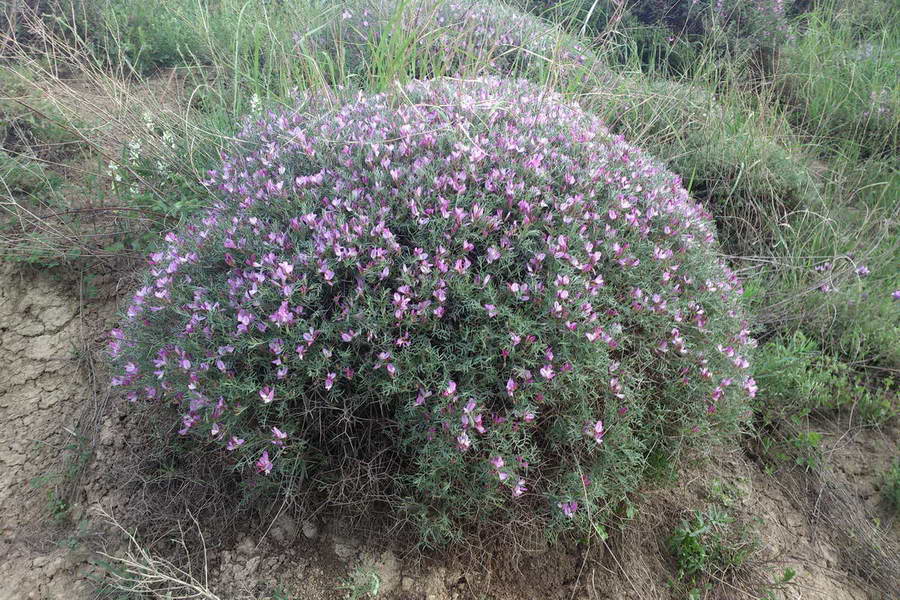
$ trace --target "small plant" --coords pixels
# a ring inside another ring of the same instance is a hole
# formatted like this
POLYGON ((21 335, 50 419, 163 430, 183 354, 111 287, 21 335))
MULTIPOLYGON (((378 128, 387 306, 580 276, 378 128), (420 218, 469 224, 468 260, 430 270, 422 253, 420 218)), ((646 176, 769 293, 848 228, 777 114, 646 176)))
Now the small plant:
POLYGON ((696 511, 678 527, 668 541, 668 546, 676 561, 679 577, 694 585, 702 578, 719 578, 740 568, 757 548, 758 542, 745 527, 737 525, 734 518, 724 509, 711 505, 706 511, 696 511))
POLYGON ((900 459, 895 459, 889 469, 884 473, 881 485, 881 494, 889 506, 896 513, 900 514, 900 459))
POLYGON ((733 484, 719 479, 715 479, 710 483, 708 492, 710 499, 725 508, 729 508, 739 501, 745 496, 745 492, 733 484))
POLYGON ((378 597, 381 585, 381 579, 377 572, 371 567, 360 566, 353 570, 344 582, 340 585, 338 589, 345 592, 345 598, 348 600, 354 600, 373 599, 378 597))
MULTIPOLYGON (((792 567, 786 567, 783 571, 775 575, 772 582, 766 585, 762 591, 763 593, 762 600, 777 600, 776 591, 782 591, 786 589, 791 585, 795 578, 797 573, 792 567)), ((781 596, 785 598, 788 596, 781 596)))
MULTIPOLYGON (((760 397, 760 403, 776 413, 778 418, 789 417, 798 423, 813 411, 852 410, 867 423, 883 424, 898 414, 898 408, 892 396, 894 385, 893 377, 886 377, 879 381, 868 383, 845 363, 820 351, 817 343, 798 330, 791 338, 769 342, 761 351, 757 369, 757 377, 765 384, 766 393, 760 397)), ((807 447, 818 445, 815 436, 808 437, 806 443, 802 440, 797 443, 807 447)))

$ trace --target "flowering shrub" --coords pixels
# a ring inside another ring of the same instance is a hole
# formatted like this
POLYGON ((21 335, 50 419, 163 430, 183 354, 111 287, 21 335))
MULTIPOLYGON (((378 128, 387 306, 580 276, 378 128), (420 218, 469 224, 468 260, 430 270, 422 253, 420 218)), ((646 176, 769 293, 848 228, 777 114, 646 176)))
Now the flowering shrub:
POLYGON ((596 77, 612 77, 610 71, 589 49, 556 27, 516 8, 488 0, 426 0, 422 2, 408 2, 401 0, 356 0, 352 2, 341 2, 331 26, 318 27, 308 36, 298 34, 294 37, 301 51, 312 50, 328 54, 350 74, 360 74, 388 63, 399 63, 415 77, 422 78, 444 75, 514 75, 538 79, 552 76, 562 80, 560 87, 578 86, 596 77))
POLYGON ((530 83, 487 80, 415 82, 384 95, 360 96, 337 109, 327 96, 304 96, 294 109, 249 122, 239 137, 247 144, 204 182, 220 198, 201 218, 166 236, 110 345, 119 373, 113 381, 134 402, 168 402, 180 412, 180 434, 195 439, 226 465, 246 473, 254 485, 280 485, 285 493, 316 491, 338 504, 387 502, 421 524, 425 541, 446 541, 477 522, 539 522, 558 530, 590 531, 640 479, 648 457, 733 430, 756 386, 748 371, 752 341, 739 306, 740 283, 719 259, 711 218, 683 189, 678 178, 607 130, 597 118, 530 83))

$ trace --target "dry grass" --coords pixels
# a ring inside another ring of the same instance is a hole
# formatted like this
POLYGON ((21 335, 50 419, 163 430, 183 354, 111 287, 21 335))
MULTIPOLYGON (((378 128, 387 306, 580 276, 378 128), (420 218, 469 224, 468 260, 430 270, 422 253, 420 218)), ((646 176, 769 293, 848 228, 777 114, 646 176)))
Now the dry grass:
POLYGON ((199 540, 199 556, 194 558, 195 553, 186 541, 186 533, 179 522, 179 536, 172 541, 185 559, 186 568, 179 566, 171 560, 150 551, 139 541, 135 533, 124 527, 112 515, 100 508, 98 516, 119 531, 126 538, 128 546, 124 552, 112 554, 101 552, 101 556, 113 566, 103 584, 105 588, 127 593, 131 596, 169 600, 221 600, 210 588, 207 551, 202 530, 196 519, 191 520, 199 540), (198 573, 190 566, 198 561, 200 565, 198 573))

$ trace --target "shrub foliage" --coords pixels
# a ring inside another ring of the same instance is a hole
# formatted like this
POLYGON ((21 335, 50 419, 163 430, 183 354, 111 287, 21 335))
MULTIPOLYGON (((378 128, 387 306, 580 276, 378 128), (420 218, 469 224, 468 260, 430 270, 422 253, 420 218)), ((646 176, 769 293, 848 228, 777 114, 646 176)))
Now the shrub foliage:
POLYGON ((485 80, 416 82, 342 104, 325 95, 303 95, 294 108, 249 121, 239 137, 244 142, 205 183, 220 198, 201 218, 166 236, 110 344, 119 372, 115 380, 134 402, 165 403, 180 413, 181 431, 229 469, 245 472, 251 485, 361 509, 385 502, 421 525, 425 542, 443 542, 483 523, 521 523, 590 532, 641 479, 648 457, 712 439, 737 426, 755 385, 746 368, 753 343, 739 307, 740 283, 719 258, 711 217, 687 195, 678 178, 607 130, 597 118, 530 83, 485 80))

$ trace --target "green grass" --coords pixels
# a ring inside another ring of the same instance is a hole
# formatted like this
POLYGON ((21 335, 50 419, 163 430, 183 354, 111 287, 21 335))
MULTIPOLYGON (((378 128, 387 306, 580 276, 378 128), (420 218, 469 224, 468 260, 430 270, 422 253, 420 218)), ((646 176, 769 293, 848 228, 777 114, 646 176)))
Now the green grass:
POLYGON ((900 8, 873 2, 867 9, 873 13, 869 18, 881 17, 883 21, 877 27, 863 26, 849 14, 852 9, 840 3, 826 3, 801 21, 802 33, 794 44, 784 50, 775 84, 781 88, 782 99, 791 120, 822 154, 839 156, 845 160, 897 156, 900 142, 900 84, 896 75, 900 69, 900 8))
POLYGON ((895 459, 890 467, 883 475, 883 479, 880 490, 882 496, 887 504, 896 514, 900 514, 900 459, 895 459))

